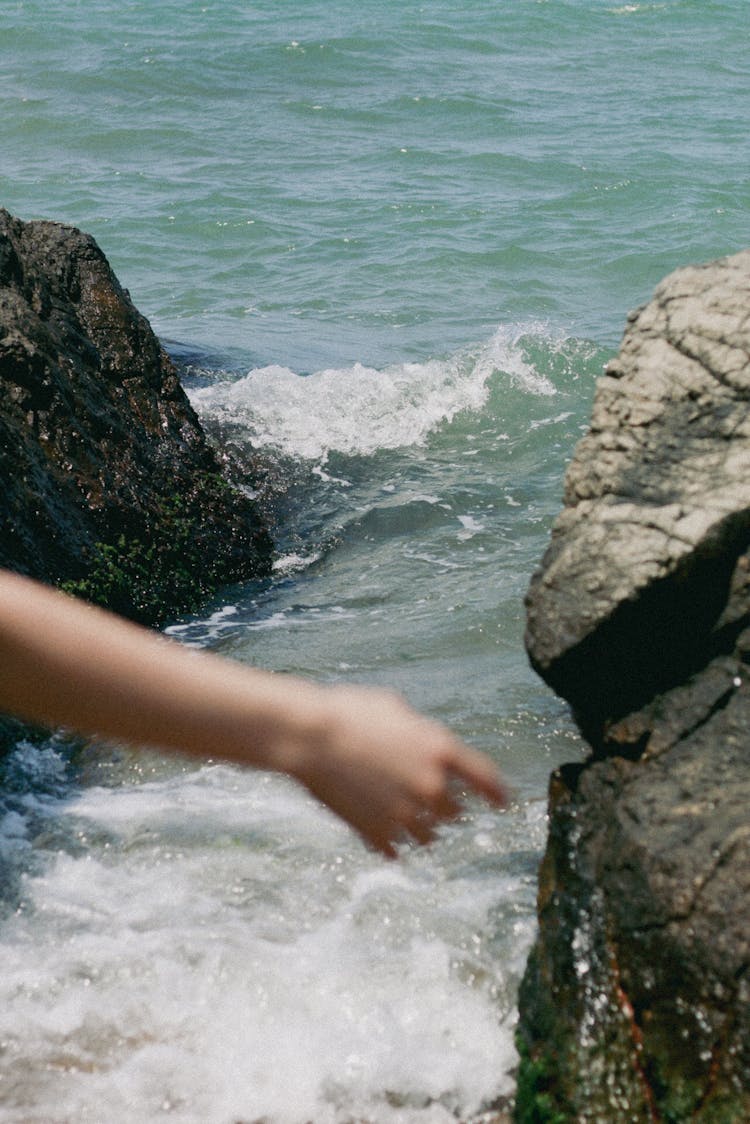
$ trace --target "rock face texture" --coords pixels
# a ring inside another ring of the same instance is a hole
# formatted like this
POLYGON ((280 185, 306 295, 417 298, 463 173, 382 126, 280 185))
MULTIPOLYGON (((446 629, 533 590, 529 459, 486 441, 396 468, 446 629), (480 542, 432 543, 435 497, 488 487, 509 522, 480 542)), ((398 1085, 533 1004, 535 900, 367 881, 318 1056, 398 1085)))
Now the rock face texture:
POLYGON ((533 666, 570 704, 593 752, 583 764, 561 768, 550 781, 550 837, 539 880, 539 933, 521 990, 519 1040, 522 1058, 515 1119, 523 1121, 667 1121, 734 1122, 750 1120, 750 251, 705 266, 678 270, 658 287, 651 302, 631 316, 619 354, 598 384, 589 433, 580 442, 566 477, 565 504, 527 598, 527 646, 533 666))
POLYGON ((0 209, 0 564, 68 588, 145 623, 156 623, 185 608, 191 608, 222 583, 252 577, 269 569, 271 546, 262 521, 250 497, 227 481, 226 466, 208 443, 167 355, 116 279, 95 240, 75 229, 51 222, 21 222, 0 209))

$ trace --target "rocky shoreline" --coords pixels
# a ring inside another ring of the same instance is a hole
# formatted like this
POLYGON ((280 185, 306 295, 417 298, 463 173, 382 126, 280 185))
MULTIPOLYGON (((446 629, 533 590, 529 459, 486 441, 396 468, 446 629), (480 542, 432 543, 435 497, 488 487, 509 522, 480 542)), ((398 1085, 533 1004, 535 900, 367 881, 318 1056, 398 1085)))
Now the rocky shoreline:
POLYGON ((599 381, 589 431, 579 444, 566 476, 564 505, 527 598, 527 647, 533 666, 570 704, 592 751, 583 765, 563 767, 551 778, 549 839, 540 874, 538 907, 540 930, 521 989, 518 1039, 521 1061, 515 1118, 519 1122, 669 1121, 734 1122, 750 1119, 750 433, 750 251, 700 267, 679 270, 659 285, 651 302, 631 316, 619 353, 599 381))
MULTIPOLYGON (((527 648, 534 668, 570 704, 592 751, 584 763, 562 767, 550 780, 550 833, 539 879, 539 932, 521 988, 518 1043, 521 1060, 514 1119, 522 1123, 690 1121, 716 1124, 750 1118, 750 665, 750 252, 673 274, 630 320, 620 351, 600 380, 590 426, 567 472, 564 505, 527 598, 527 648)), ((152 626, 194 607, 224 584, 268 574, 273 546, 248 476, 207 440, 168 356, 115 277, 95 240, 73 228, 52 222, 21 222, 0 209, 0 564, 70 590, 152 626)))
POLYGON ((0 564, 68 589, 145 624, 157 624, 182 611, 192 609, 222 585, 268 573, 273 548, 262 516, 238 470, 208 442, 167 354, 116 278, 95 240, 72 227, 45 221, 23 222, 0 209, 0 486, 4 500, 0 512, 0 564))

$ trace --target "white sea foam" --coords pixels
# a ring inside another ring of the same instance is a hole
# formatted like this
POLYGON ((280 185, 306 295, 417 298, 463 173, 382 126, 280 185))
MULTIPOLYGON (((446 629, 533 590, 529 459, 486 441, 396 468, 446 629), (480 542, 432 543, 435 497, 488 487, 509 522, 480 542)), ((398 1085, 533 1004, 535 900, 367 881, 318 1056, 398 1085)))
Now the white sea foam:
POLYGON ((288 574, 303 571, 321 558, 321 552, 314 551, 308 554, 301 554, 294 552, 278 557, 273 564, 273 570, 281 574, 288 574))
MULTIPOLYGON (((0 948, 3 964, 0 1010, 4 1089, 0 1121, 44 1119, 47 1124, 109 1120, 110 1124, 165 1118, 189 1124, 222 1124, 263 1119, 274 1124, 329 1123, 361 1118, 385 1124, 444 1124, 511 1087, 513 999, 504 994, 506 966, 481 949, 488 916, 498 900, 509 900, 520 891, 518 882, 501 871, 483 891, 465 865, 464 846, 478 834, 490 851, 502 848, 496 815, 469 827, 448 829, 441 863, 423 851, 400 865, 384 865, 352 840, 351 834, 288 781, 214 766, 129 788, 88 790, 70 802, 65 813, 78 836, 90 840, 85 854, 58 854, 40 875, 24 879, 25 908, 4 926, 0 948)), ((6 824, 8 839, 24 834, 17 824, 6 824)), ((528 924, 518 943, 525 949, 532 934, 528 924)))
POLYGON ((484 530, 484 525, 476 520, 473 516, 467 515, 462 515, 457 517, 463 529, 458 535, 459 540, 464 541, 473 537, 484 530))
MULTIPOLYGON (((231 619, 237 615, 237 607, 232 605, 225 605, 216 610, 207 617, 204 623, 209 628, 215 628, 219 629, 231 619)), ((189 629, 190 625, 174 624, 164 630, 171 635, 178 635, 189 629)))
POLYGON ((322 463, 331 451, 368 455, 378 450, 422 444, 429 434, 464 411, 479 411, 487 400, 491 376, 503 372, 515 388, 534 395, 554 394, 555 386, 526 359, 522 344, 524 337, 541 330, 539 325, 498 329, 490 340, 477 350, 461 352, 447 359, 405 363, 378 370, 358 363, 348 368, 329 368, 304 377, 285 367, 273 365, 256 369, 233 382, 224 382, 192 391, 191 400, 200 414, 216 421, 245 426, 255 446, 276 448, 289 455, 322 463))
POLYGON ((569 419, 573 415, 569 410, 556 416, 532 421, 529 424, 529 430, 535 430, 541 428, 559 424, 569 419))

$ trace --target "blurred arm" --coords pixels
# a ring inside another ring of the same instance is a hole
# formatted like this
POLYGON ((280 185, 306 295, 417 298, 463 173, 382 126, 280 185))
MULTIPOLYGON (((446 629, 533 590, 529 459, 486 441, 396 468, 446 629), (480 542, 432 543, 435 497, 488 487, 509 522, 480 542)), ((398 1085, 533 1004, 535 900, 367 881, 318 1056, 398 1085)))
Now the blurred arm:
POLYGON ((422 843, 430 841, 435 825, 460 810, 450 790, 454 778, 498 805, 505 803, 506 793, 492 762, 455 738, 446 728, 414 711, 394 694, 357 687, 324 687, 293 676, 277 675, 191 649, 23 577, 0 571, 0 709, 24 719, 147 746, 284 772, 298 780, 384 854, 394 855, 394 841, 407 832, 422 843))

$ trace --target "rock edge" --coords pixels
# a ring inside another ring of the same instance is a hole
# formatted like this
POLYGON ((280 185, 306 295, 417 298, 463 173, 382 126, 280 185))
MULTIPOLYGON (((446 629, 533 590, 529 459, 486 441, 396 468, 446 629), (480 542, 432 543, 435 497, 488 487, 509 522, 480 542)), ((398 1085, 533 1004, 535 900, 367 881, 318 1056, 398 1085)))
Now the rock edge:
POLYGON ((194 609, 224 583, 260 576, 270 570, 272 547, 262 516, 249 494, 232 482, 229 463, 208 442, 165 351, 120 284, 94 239, 71 226, 45 221, 23 222, 0 210, 0 564, 68 589, 143 623, 155 625, 184 610, 194 609))
POLYGON ((706 265, 679 270, 661 283, 650 302, 631 316, 620 350, 598 383, 589 432, 579 444, 566 476, 563 510, 527 597, 527 646, 533 666, 570 703, 592 751, 585 763, 558 769, 550 784, 550 833, 539 882, 539 932, 521 989, 519 1035, 521 1062, 515 1117, 516 1121, 664 1121, 733 1122, 750 1119, 750 472, 750 251, 706 265))

